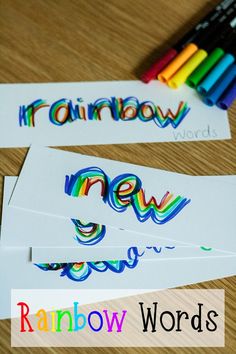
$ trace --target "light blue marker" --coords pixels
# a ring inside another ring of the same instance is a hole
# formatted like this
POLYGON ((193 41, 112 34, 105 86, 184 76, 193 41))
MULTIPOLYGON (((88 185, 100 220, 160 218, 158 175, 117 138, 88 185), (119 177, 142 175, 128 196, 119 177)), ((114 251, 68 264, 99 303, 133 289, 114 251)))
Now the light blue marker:
POLYGON ((234 64, 232 65, 231 65, 222 77, 214 86, 210 91, 204 98, 203 96, 203 102, 210 106, 211 106, 215 105, 220 97, 227 88, 236 77, 236 65, 234 64))
POLYGON ((210 72, 204 80, 198 85, 197 90, 201 95, 207 95, 208 93, 217 81, 225 72, 229 67, 235 60, 234 56, 230 54, 225 54, 223 57, 210 72))

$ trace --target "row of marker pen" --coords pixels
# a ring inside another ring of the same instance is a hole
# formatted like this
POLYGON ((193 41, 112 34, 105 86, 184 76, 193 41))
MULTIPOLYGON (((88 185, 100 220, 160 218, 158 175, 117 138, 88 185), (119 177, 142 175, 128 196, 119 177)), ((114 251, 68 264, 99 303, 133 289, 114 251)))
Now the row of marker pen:
POLYGON ((176 89, 185 83, 190 87, 196 89, 205 104, 212 106, 216 104, 220 109, 228 109, 231 105, 236 97, 236 0, 224 0, 213 10, 206 16, 178 42, 150 67, 148 71, 143 74, 141 78, 143 82, 147 83, 156 77, 160 81, 167 84, 171 88, 176 89))

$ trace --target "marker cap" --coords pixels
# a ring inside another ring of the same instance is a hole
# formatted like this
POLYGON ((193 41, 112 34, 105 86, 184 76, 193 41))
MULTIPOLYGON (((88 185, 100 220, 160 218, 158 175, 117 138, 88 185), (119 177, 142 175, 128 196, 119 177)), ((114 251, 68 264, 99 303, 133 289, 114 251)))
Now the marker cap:
POLYGON ((217 81, 224 73, 235 60, 234 56, 230 54, 225 54, 222 58, 210 72, 202 82, 197 86, 197 90, 200 94, 205 95, 209 94, 208 93, 217 81))
POLYGON ((217 104, 218 107, 224 110, 226 110, 231 106, 233 102, 236 98, 236 81, 235 79, 223 94, 218 101, 217 104))
POLYGON ((224 54, 224 50, 220 48, 215 48, 205 59, 194 71, 191 75, 187 78, 186 83, 189 87, 194 88, 198 85, 201 81, 214 66, 223 56, 224 54))
POLYGON ((186 62, 168 82, 168 86, 175 89, 177 88, 185 82, 188 77, 199 65, 207 56, 208 55, 206 51, 201 49, 200 49, 186 62))
POLYGON ((173 58, 178 54, 176 50, 172 48, 171 48, 158 60, 141 76, 141 80, 145 83, 147 83, 156 78, 159 73, 165 68, 168 63, 170 63, 173 58))
POLYGON ((162 82, 166 83, 179 69, 198 49, 198 48, 195 44, 191 43, 190 43, 182 50, 162 72, 158 75, 158 79, 162 82))
POLYGON ((215 105, 218 100, 223 93, 228 87, 235 78, 236 76, 236 65, 232 64, 225 73, 222 78, 220 78, 211 90, 208 95, 203 98, 204 103, 205 103, 210 106, 215 105))

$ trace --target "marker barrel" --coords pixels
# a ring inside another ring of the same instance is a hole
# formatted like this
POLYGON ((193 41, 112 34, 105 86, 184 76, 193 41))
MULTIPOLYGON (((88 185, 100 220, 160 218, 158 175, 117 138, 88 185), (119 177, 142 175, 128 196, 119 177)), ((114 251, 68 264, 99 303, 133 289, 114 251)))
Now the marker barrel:
POLYGON ((174 47, 179 48, 179 52, 183 48, 189 43, 194 43, 198 44, 199 39, 204 37, 206 34, 214 32, 217 33, 215 30, 217 30, 216 26, 221 22, 221 23, 227 20, 231 16, 235 9, 235 0, 225 0, 216 5, 216 7, 210 12, 197 24, 179 40, 174 47))
POLYGON ((182 50, 162 72, 158 75, 158 79, 162 82, 165 83, 179 70, 182 65, 186 63, 189 58, 196 52, 198 48, 195 44, 191 43, 190 43, 182 50))
POLYGON ((223 76, 214 86, 207 96, 203 98, 204 103, 205 103, 210 106, 213 106, 218 101, 220 97, 228 87, 235 78, 236 76, 236 65, 233 65, 229 67, 229 68, 223 76))
POLYGON ((217 49, 214 49, 194 71, 191 75, 187 78, 186 83, 189 87, 194 88, 195 88, 208 73, 224 55, 224 50, 220 48, 215 48, 217 49))
POLYGON ((188 77, 199 65, 207 56, 208 55, 206 51, 202 49, 199 49, 187 62, 187 63, 182 66, 177 72, 168 82, 169 87, 176 89, 177 88, 185 82, 188 77))
POLYGON ((197 90, 200 94, 205 95, 209 94, 208 93, 217 81, 225 72, 234 61, 235 59, 233 55, 229 54, 225 54, 223 57, 210 72, 202 82, 197 86, 197 90))
POLYGON ((233 102, 236 98, 236 81, 235 79, 223 94, 218 101, 217 104, 218 107, 224 110, 226 110, 231 106, 233 102))
MULTIPOLYGON (((201 21, 194 26, 186 33, 184 35, 165 55, 158 60, 141 76, 141 80, 146 83, 157 77, 160 72, 171 62, 171 60, 189 44, 194 43, 198 44, 199 40, 207 33, 217 32, 214 30, 220 26, 220 22, 226 21, 232 14, 235 9, 235 0, 224 0, 217 4, 215 8, 202 18, 201 21), (169 55, 171 57, 168 59, 169 55)), ((169 75, 166 81, 164 77, 165 83, 170 77, 169 75)), ((163 79, 158 79, 161 81, 163 79)))
POLYGON ((174 58, 178 54, 176 50, 172 48, 171 48, 158 60, 141 76, 141 80, 145 83, 147 83, 156 78, 157 76, 174 58))

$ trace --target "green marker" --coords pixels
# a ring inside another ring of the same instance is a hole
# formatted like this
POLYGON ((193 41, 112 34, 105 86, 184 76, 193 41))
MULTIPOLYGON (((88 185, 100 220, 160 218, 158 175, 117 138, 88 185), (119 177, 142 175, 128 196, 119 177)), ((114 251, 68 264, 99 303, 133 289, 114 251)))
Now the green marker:
POLYGON ((192 88, 195 88, 200 82, 215 65, 223 56, 225 54, 223 49, 219 48, 215 48, 205 59, 194 71, 186 80, 186 84, 192 88))
POLYGON ((220 30, 219 36, 216 35, 217 31, 216 32, 215 27, 202 41, 206 48, 204 48, 209 54, 192 73, 186 80, 186 84, 192 88, 196 88, 201 81, 202 81, 225 54, 226 49, 230 41, 230 45, 232 48, 231 42, 235 35, 236 19, 236 7, 232 12, 228 19, 228 21, 224 22, 223 29, 222 28, 222 22, 217 28, 217 30, 220 30))

